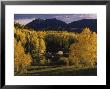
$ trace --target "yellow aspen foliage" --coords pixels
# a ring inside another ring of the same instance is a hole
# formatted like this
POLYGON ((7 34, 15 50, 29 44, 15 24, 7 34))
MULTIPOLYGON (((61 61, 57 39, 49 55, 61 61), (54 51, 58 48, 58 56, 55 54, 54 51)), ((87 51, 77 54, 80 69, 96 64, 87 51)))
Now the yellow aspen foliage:
POLYGON ((38 53, 39 43, 38 36, 36 32, 32 32, 34 33, 31 33, 30 37, 30 41, 31 51, 30 52, 33 59, 31 60, 33 60, 33 64, 36 64, 37 63, 39 59, 38 60, 38 55, 39 51, 38 53))
POLYGON ((31 63, 32 59, 30 54, 25 54, 23 46, 22 47, 21 42, 17 42, 14 38, 14 68, 16 72, 25 72, 25 71, 28 65, 29 66, 31 63))
POLYGON ((39 43, 39 47, 38 50, 39 48, 39 53, 45 53, 46 48, 45 41, 41 38, 37 39, 40 41, 38 41, 39 43))
POLYGON ((76 64, 76 65, 80 64, 88 66, 94 66, 97 62, 97 34, 94 32, 90 31, 90 29, 88 28, 87 28, 83 29, 83 30, 77 37, 78 42, 71 45, 70 48, 69 56, 70 64, 74 64, 72 65, 76 64))

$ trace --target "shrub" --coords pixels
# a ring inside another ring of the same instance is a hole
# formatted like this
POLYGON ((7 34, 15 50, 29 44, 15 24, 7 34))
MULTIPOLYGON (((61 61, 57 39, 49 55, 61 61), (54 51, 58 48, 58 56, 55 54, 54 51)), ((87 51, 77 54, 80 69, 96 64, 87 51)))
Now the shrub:
POLYGON ((68 59, 69 61, 69 65, 74 65, 76 63, 72 60, 74 59, 69 57, 68 59))
POLYGON ((47 64, 45 57, 46 56, 41 56, 40 59, 40 64, 43 65, 47 64))
POLYGON ((46 64, 46 60, 42 59, 44 60, 40 60, 40 64, 43 65, 45 65, 46 64))
POLYGON ((58 65, 69 65, 69 63, 68 58, 64 57, 61 57, 57 62, 58 65))

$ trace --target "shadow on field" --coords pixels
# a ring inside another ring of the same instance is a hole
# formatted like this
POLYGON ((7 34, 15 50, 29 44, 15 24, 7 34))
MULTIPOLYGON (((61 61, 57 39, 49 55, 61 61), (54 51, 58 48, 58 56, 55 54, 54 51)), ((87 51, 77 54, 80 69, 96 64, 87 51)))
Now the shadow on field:
POLYGON ((97 68, 79 68, 71 66, 58 66, 60 67, 56 66, 32 66, 29 68, 28 69, 27 73, 14 75, 17 76, 97 76, 97 68))

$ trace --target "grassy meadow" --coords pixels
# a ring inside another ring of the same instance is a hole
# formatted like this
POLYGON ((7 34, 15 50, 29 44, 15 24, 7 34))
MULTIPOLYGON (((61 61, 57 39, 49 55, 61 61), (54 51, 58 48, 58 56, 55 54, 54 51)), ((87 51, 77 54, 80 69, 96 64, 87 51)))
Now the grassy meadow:
POLYGON ((97 75, 97 71, 96 67, 92 68, 87 68, 89 67, 81 68, 83 67, 80 68, 72 66, 29 66, 29 68, 27 68, 27 72, 25 73, 17 73, 19 74, 15 73, 15 75, 22 76, 96 76, 97 75))

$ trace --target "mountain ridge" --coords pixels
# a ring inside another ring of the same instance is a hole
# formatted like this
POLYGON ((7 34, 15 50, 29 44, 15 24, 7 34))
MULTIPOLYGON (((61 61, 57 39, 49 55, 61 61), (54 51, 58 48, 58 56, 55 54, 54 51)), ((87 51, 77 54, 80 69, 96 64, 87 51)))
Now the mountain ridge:
POLYGON ((41 30, 42 31, 43 30, 48 31, 49 29, 52 30, 59 30, 63 31, 67 30, 68 31, 81 32, 83 28, 88 27, 91 29, 93 29, 91 30, 97 32, 97 19, 84 19, 76 21, 74 21, 70 23, 67 24, 66 22, 59 20, 55 18, 50 18, 52 19, 44 19, 46 20, 42 19, 36 19, 32 21, 25 25, 25 27, 31 28, 35 30, 41 30))

